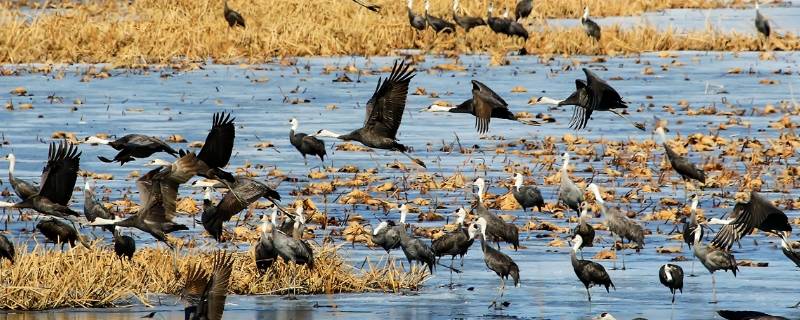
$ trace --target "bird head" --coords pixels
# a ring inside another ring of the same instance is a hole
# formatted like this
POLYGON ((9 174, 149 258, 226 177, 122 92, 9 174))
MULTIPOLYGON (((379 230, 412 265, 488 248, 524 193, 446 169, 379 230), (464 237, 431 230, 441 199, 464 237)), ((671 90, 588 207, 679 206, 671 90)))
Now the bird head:
POLYGON ((455 214, 457 217, 456 223, 459 224, 463 224, 466 218, 467 214, 466 210, 462 207, 455 211, 455 214))
POLYGON ((515 173, 514 178, 515 184, 515 186, 518 190, 521 186, 522 188, 524 178, 523 177, 521 173, 515 173))
POLYGON ((93 144, 108 144, 109 142, 108 140, 102 139, 96 136, 89 136, 84 139, 84 143, 93 144))
POLYGON ((211 201, 212 199, 212 192, 210 187, 204 187, 204 200, 211 201))
POLYGON ((426 14, 429 10, 429 0, 425 0, 425 3, 424 8, 426 14))
POLYGON ((373 231, 373 236, 378 234, 380 230, 381 230, 387 227, 388 226, 388 222, 386 221, 382 221, 373 231))
POLYGON ((456 107, 451 106, 441 105, 437 103, 435 103, 422 110, 422 111, 427 112, 447 112, 456 107))
POLYGON ((145 166, 149 167, 164 166, 170 166, 171 164, 170 162, 160 159, 153 159, 145 164, 145 166))
POLYGON ((299 123, 296 118, 292 118, 289 120, 289 124, 291 125, 292 130, 297 130, 299 123))
POLYGON ((84 188, 84 190, 91 191, 94 189, 95 184, 94 179, 90 178, 88 178, 85 183, 84 188))
POLYGON ((699 203, 699 198, 700 198, 698 194, 693 194, 690 196, 691 204, 691 211, 695 211, 699 203))
POLYGON ((584 9, 584 12, 582 18, 585 20, 589 18, 589 8, 587 5, 584 9))
POLYGON ((487 10, 490 17, 493 12, 493 2, 491 1, 490 0, 487 10))
POLYGON ((604 312, 599 315, 599 316, 592 318, 594 320, 616 320, 610 313, 604 312))
POLYGON ((16 160, 16 158, 14 154, 12 153, 10 153, 4 157, 7 161, 11 162, 15 162, 16 160))
POLYGON ((472 240, 476 238, 480 233, 480 227, 478 223, 476 222, 474 222, 469 226, 468 231, 468 235, 470 240, 472 240))
POLYGON ((572 246, 573 251, 577 252, 580 248, 582 244, 583 240, 581 235, 577 234, 573 237, 573 248, 572 246))
POLYGON ((593 183, 592 183, 586 188, 591 192, 592 192, 595 197, 595 201, 600 204, 602 204, 605 202, 604 201, 597 185, 593 183))

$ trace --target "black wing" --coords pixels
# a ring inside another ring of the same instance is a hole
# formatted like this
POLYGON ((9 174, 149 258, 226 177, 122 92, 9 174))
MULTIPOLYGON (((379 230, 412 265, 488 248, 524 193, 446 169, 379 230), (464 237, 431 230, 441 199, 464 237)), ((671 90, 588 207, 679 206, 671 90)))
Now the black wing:
POLYGON ((488 131, 493 109, 497 108, 508 109, 508 104, 503 99, 487 86, 476 80, 472 80, 473 107, 476 118, 476 127, 479 133, 483 134, 488 131))
POLYGON ((622 99, 618 92, 607 83, 587 68, 582 68, 587 78, 587 85, 590 95, 589 103, 586 107, 592 110, 606 110, 614 108, 622 108, 627 107, 622 100, 622 99))
POLYGON ((201 304, 207 304, 197 309, 208 311, 206 314, 208 320, 218 320, 222 319, 226 297, 230 282, 230 279, 233 267, 233 255, 228 254, 224 251, 219 251, 215 257, 214 262, 214 268, 204 295, 208 299, 201 302, 201 304))
POLYGON ((233 150, 235 135, 235 127, 234 122, 235 118, 231 118, 229 113, 222 112, 214 114, 212 128, 205 141, 205 143, 197 157, 204 162, 210 168, 223 168, 228 164, 233 150))
POLYGON ((751 232, 756 228, 766 232, 791 231, 792 229, 788 222, 788 218, 785 213, 776 207, 768 200, 764 198, 759 194, 753 191, 749 203, 737 203, 734 208, 732 215, 737 217, 733 221, 721 228, 720 230, 712 241, 713 246, 727 250, 731 248, 732 244, 751 232))
POLYGON ((47 164, 43 170, 39 195, 44 197, 55 203, 67 206, 72 194, 77 178, 77 174, 79 169, 80 155, 77 146, 65 141, 57 143, 51 143, 49 149, 49 155, 47 164))
POLYGON ((586 81, 579 79, 575 79, 576 90, 570 96, 559 104, 562 105, 574 105, 573 114, 570 121, 570 127, 576 130, 579 130, 585 128, 591 116, 594 109, 588 107, 591 103, 591 94, 590 96, 588 85, 586 81))
POLYGON ((385 81, 379 80, 376 90, 367 104, 367 116, 365 122, 365 128, 373 130, 377 133, 392 139, 396 139, 396 134, 401 123, 406 101, 409 83, 414 76, 414 70, 409 70, 410 66, 402 61, 398 64, 396 60, 391 73, 385 81))

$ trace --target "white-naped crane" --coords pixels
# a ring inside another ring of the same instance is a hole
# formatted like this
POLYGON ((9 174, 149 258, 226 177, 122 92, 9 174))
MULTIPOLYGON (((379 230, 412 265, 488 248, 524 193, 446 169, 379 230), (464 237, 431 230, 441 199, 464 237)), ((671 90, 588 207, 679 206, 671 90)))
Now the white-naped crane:
POLYGON ((593 247, 593 241, 595 237, 595 231, 593 227, 589 222, 591 218, 588 212, 590 205, 584 201, 581 206, 582 209, 580 214, 578 223, 573 230, 573 235, 580 235, 582 240, 581 245, 578 249, 582 249, 585 247, 593 247))
MULTIPOLYGON (((87 178, 84 184, 84 215, 89 222, 94 222, 97 217, 105 219, 114 219, 114 215, 99 201, 94 196, 95 181, 91 178, 87 178)), ((113 233, 114 231, 113 226, 105 226, 103 229, 113 233)))
POLYGON ((42 172, 40 187, 37 193, 17 203, 12 203, 0 201, 0 208, 33 209, 42 214, 57 217, 66 218, 70 216, 79 217, 79 213, 69 208, 69 204, 77 178, 81 154, 76 146, 66 141, 50 143, 48 160, 42 172))
POLYGON ((663 264, 659 269, 659 279, 662 285, 663 285, 669 289, 672 295, 672 304, 676 303, 675 302, 675 295, 676 291, 680 291, 682 294, 684 273, 682 268, 680 266, 673 264, 663 264))
MULTIPOLYGON (((272 202, 279 201, 281 198, 279 193, 265 184, 252 178, 242 175, 237 175, 234 182, 230 184, 231 189, 224 195, 222 200, 214 206, 211 205, 211 199, 204 199, 203 212, 201 218, 201 222, 205 230, 217 241, 222 242, 223 228, 223 223, 229 221, 232 217, 248 207, 253 203, 262 198, 266 199, 272 202)), ((210 198, 210 188, 206 188, 206 198, 210 198)))
POLYGON ((718 310, 717 313, 719 316, 727 320, 788 320, 790 319, 785 317, 779 316, 775 316, 765 313, 757 311, 744 311, 722 310, 718 310))
POLYGON ((453 19, 456 23, 459 26, 465 30, 465 32, 469 32, 473 28, 486 25, 486 23, 484 19, 480 17, 465 16, 459 15, 459 0, 453 0, 453 11, 452 13, 453 19))
POLYGON ((429 0, 425 0, 424 13, 427 24, 436 32, 449 33, 453 33, 455 30, 455 26, 454 24, 443 19, 432 15, 429 12, 430 7, 429 0))
POLYGON ((223 15, 230 28, 239 27, 246 28, 245 20, 242 15, 238 12, 232 9, 228 5, 228 1, 224 0, 224 6, 223 15))
POLYGON ((655 131, 660 138, 660 142, 664 148, 665 152, 673 170, 675 170, 680 176, 685 183, 691 180, 695 180, 704 185, 706 180, 705 172, 694 164, 690 162, 687 158, 682 156, 677 153, 668 145, 664 128, 659 126, 655 131))
POLYGON ((588 288, 595 286, 604 286, 607 292, 610 292, 609 288, 616 288, 605 269, 601 264, 588 260, 581 260, 577 258, 577 252, 582 246, 582 237, 579 235, 575 235, 572 240, 573 242, 572 248, 570 252, 571 262, 575 274, 585 287, 587 293, 588 301, 591 302, 591 294, 588 288))
POLYGON ((15 176, 16 161, 16 157, 13 153, 9 153, 5 158, 9 161, 8 174, 8 179, 11 185, 13 190, 18 197, 23 201, 35 195, 39 192, 39 187, 28 181, 20 179, 15 176))
POLYGON ((324 158, 327 153, 326 152, 324 141, 320 140, 313 136, 308 135, 304 133, 296 133, 299 123, 296 118, 292 118, 289 122, 291 126, 290 133, 289 132, 290 143, 300 152, 304 159, 305 164, 308 165, 306 157, 308 155, 316 156, 320 158, 320 160, 324 162, 324 158))
MULTIPOLYGON (((498 276, 500 280, 499 295, 498 299, 502 298, 505 290, 505 280, 509 277, 511 277, 516 287, 520 287, 520 271, 518 266, 510 256, 494 248, 487 243, 487 220, 481 216, 477 221, 471 224, 468 233, 470 238, 475 239, 479 234, 481 238, 481 246, 484 257, 484 261, 488 269, 494 271, 498 276)), ((499 308, 496 298, 489 307, 499 308)))
POLYGON ((701 233, 696 229, 693 234, 694 238, 693 252, 695 256, 704 266, 709 272, 712 278, 712 299, 711 303, 716 303, 716 287, 715 272, 719 270, 732 271, 735 278, 737 274, 738 268, 734 255, 727 250, 721 249, 713 245, 707 245, 702 243, 701 233))
POLYGON ((468 212, 463 208, 456 209, 455 215, 457 216, 455 223, 456 229, 443 235, 440 237, 432 241, 431 248, 434 254, 438 258, 449 255, 451 256, 450 271, 450 284, 452 285, 452 281, 453 265, 455 257, 459 256, 461 260, 461 265, 463 268, 463 260, 469 249, 474 242, 474 238, 470 237, 465 221, 468 212))
POLYGON ((484 204, 485 182, 483 178, 478 178, 473 182, 473 186, 477 186, 478 190, 478 201, 474 207, 474 211, 478 217, 484 218, 486 222, 487 234, 489 237, 486 241, 493 241, 497 243, 499 249, 499 242, 502 241, 511 244, 516 251, 519 246, 519 231, 516 225, 512 223, 507 223, 502 219, 488 209, 484 204))
POLYGON ((410 25, 415 29, 419 31, 424 31, 427 25, 425 17, 417 14, 413 12, 413 0, 407 0, 407 12, 410 25))
POLYGON ((388 255, 392 249, 396 249, 400 247, 400 233, 404 232, 405 221, 407 216, 408 210, 400 210, 400 215, 399 224, 396 224, 392 219, 383 221, 376 227, 374 229, 372 233, 372 241, 384 249, 388 255))
POLYGON ((12 242, 4 235, 0 233, 0 258, 4 258, 9 260, 13 264, 15 260, 15 248, 12 242))
POLYGON ((119 152, 111 159, 102 156, 98 156, 99 160, 106 163, 118 162, 122 165, 133 160, 147 158, 158 152, 164 152, 177 157, 179 153, 168 144, 162 140, 156 137, 139 134, 129 134, 115 140, 111 140, 100 138, 96 136, 90 136, 84 139, 84 143, 95 144, 108 145, 119 152))
POLYGON ((759 4, 760 0, 755 0, 755 19, 754 23, 757 30, 760 34, 766 38, 769 38, 771 31, 771 27, 768 19, 763 16, 760 11, 759 4))
MULTIPOLYGON (((699 204, 699 195, 693 193, 691 197, 690 216, 688 220, 684 222, 682 233, 684 243, 686 243, 690 249, 694 243, 694 237, 693 235, 695 231, 700 233, 700 238, 702 239, 704 235, 704 231, 702 226, 698 223, 696 214, 697 208, 699 204)), ((691 265, 691 270, 690 277, 694 276, 693 270, 694 260, 693 258, 691 265)))
POLYGON ((515 173, 514 180, 514 186, 512 190, 512 194, 517 202, 522 206, 524 212, 528 210, 526 209, 536 207, 539 212, 542 212, 542 209, 545 205, 543 197, 540 190, 536 186, 532 185, 524 186, 524 179, 521 173, 515 173))
MULTIPOLYGON (((621 254, 622 258, 622 270, 626 270, 624 250, 625 240, 637 244, 636 252, 645 247, 644 230, 642 226, 625 216, 619 209, 613 208, 607 208, 597 185, 592 183, 588 186, 588 190, 594 194, 595 200, 605 218, 605 223, 612 236, 613 240, 615 236, 620 238, 621 242, 621 247, 623 251, 621 254)), ((616 253, 617 247, 616 242, 612 245, 616 253)))
POLYGON ((570 96, 563 100, 558 100, 547 97, 538 97, 536 103, 539 104, 548 104, 560 106, 569 105, 574 105, 573 113, 570 123, 570 128, 576 130, 580 130, 585 128, 591 118, 592 113, 596 111, 607 111, 613 113, 631 123, 639 130, 645 131, 645 125, 639 122, 635 122, 624 115, 620 109, 627 109, 628 106, 619 93, 605 81, 600 78, 593 72, 586 68, 582 68, 587 80, 575 79, 576 89, 570 96))
POLYGON ((564 152, 562 155, 563 163, 560 172, 560 183, 558 191, 558 197, 559 201, 578 214, 580 213, 580 206, 584 201, 584 193, 569 177, 568 168, 570 156, 568 152, 564 152))
POLYGON ((190 265, 185 276, 186 280, 184 287, 181 294, 181 299, 185 305, 185 319, 198 320, 221 320, 223 315, 226 297, 229 289, 234 261, 233 255, 221 249, 220 251, 214 254, 211 273, 204 271, 203 267, 198 263, 190 265))
POLYGON ((533 1, 531 0, 520 0, 516 3, 515 10, 515 20, 518 21, 526 18, 531 14, 533 7, 533 1))
POLYGON ((600 41, 601 37, 601 29, 599 25, 589 17, 589 8, 587 5, 584 9, 584 12, 580 20, 584 28, 585 33, 596 41, 600 41))
POLYGON ((755 229, 778 234, 782 232, 790 232, 792 228, 785 213, 779 209, 770 201, 755 191, 751 191, 748 198, 746 195, 744 199, 738 199, 731 215, 734 219, 723 226, 711 242, 712 246, 725 250, 730 250, 734 242, 738 241, 744 236, 749 234, 755 229))
MULTIPOLYGON (((295 238, 294 235, 287 235, 273 226, 271 234, 272 243, 279 256, 287 263, 290 261, 300 265, 304 265, 310 269, 314 269, 315 265, 314 257, 312 249, 305 240, 295 238)), ((304 228, 305 222, 305 218, 302 213, 302 206, 295 219, 295 230, 304 228)))
MULTIPOLYGON (((407 232, 414 230, 406 230, 408 225, 403 224, 399 230, 400 246, 408 262, 410 268, 414 260, 428 267, 431 274, 433 274, 436 262, 436 257, 430 246, 418 238, 410 236, 407 232)), ((409 210, 408 205, 404 204, 399 207, 400 212, 407 214, 409 210)))
POLYGON ((71 247, 75 247, 75 242, 80 240, 77 230, 70 225, 54 218, 49 218, 41 220, 37 223, 36 228, 47 240, 56 244, 60 244, 62 251, 65 244, 69 244, 71 247))
POLYGON ((366 116, 363 127, 346 134, 338 134, 325 129, 319 130, 314 136, 334 138, 346 141, 357 141, 368 147, 399 152, 407 157, 420 166, 425 167, 424 162, 407 154, 408 148, 398 142, 397 135, 405 108, 409 84, 415 73, 411 66, 403 61, 395 61, 390 76, 384 80, 380 78, 373 95, 367 103, 366 116))

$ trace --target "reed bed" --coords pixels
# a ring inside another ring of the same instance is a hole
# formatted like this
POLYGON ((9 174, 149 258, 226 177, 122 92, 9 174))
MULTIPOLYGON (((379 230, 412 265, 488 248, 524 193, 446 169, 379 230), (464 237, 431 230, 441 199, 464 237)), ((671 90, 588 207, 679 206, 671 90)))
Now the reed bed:
MULTIPOLYGON (((8 49, 0 51, 0 63, 111 63, 118 66, 186 61, 206 61, 210 59, 217 63, 260 63, 284 56, 375 55, 394 55, 397 48, 418 48, 430 53, 458 53, 497 52, 522 46, 522 41, 495 34, 486 28, 479 28, 465 35, 461 29, 454 35, 438 35, 429 30, 418 33, 408 26, 405 1, 377 2, 385 7, 380 14, 372 13, 346 0, 233 0, 229 4, 247 18, 247 29, 230 29, 222 17, 222 1, 161 0, 138 0, 129 5, 124 1, 108 1, 71 4, 64 9, 55 9, 24 11, 11 4, 0 4, 0 46, 8 49)), ((605 27, 601 44, 593 44, 578 27, 569 29, 549 27, 541 17, 579 17, 583 1, 570 0, 566 1, 534 1, 539 11, 526 22, 533 35, 525 45, 529 52, 540 54, 609 54, 669 50, 762 50, 761 40, 755 36, 710 30, 685 34, 644 26, 628 29, 605 27)), ((635 14, 645 10, 680 7, 716 7, 724 5, 722 1, 678 0, 588 0, 594 15, 616 15, 635 14)), ((794 35, 786 35, 779 39, 773 39, 777 48, 789 50, 800 48, 800 43, 794 35)), ((449 1, 433 1, 432 13, 449 18, 451 10, 449 1)), ((485 4, 477 5, 471 2, 465 10, 472 15, 485 15, 485 4)), ((507 0, 502 4, 510 6, 515 2, 507 0)), ((421 12, 422 8, 419 2, 414 9, 421 12)))
MULTIPOLYGON (((108 307, 138 302, 147 305, 152 303, 149 296, 155 294, 180 294, 185 280, 180 277, 189 265, 199 263, 211 269, 212 252, 193 251, 181 253, 174 257, 172 250, 149 248, 138 251, 132 261, 121 261, 110 249, 94 245, 89 249, 77 248, 62 252, 47 250, 37 245, 32 251, 17 256, 16 263, 12 265, 4 261, 0 273, 0 310, 40 310, 60 308, 87 308, 108 307)), ((293 264, 286 264, 279 260, 262 276, 255 267, 253 254, 249 252, 234 253, 234 264, 229 293, 243 295, 286 294, 315 294, 373 292, 398 292, 402 290, 417 290, 426 280, 428 275, 424 269, 414 267, 407 273, 392 263, 378 265, 367 262, 361 271, 346 263, 337 251, 338 246, 327 246, 315 248, 316 268, 312 270, 293 264)))

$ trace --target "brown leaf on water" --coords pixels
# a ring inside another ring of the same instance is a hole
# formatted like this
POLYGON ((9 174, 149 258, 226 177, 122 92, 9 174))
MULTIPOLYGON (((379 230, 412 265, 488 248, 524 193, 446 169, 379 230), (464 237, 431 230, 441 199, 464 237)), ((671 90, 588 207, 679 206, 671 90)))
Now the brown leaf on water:
POLYGON ((339 204, 366 204, 367 200, 371 200, 371 196, 365 192, 357 189, 355 189, 346 195, 342 196, 339 200, 339 204))
POLYGON ((554 247, 565 247, 566 245, 566 244, 563 240, 559 239, 554 239, 547 244, 547 246, 554 247))
POLYGON ((737 260, 737 264, 738 266, 749 267, 768 267, 769 263, 767 262, 758 262, 751 260, 737 260))
POLYGON ((682 251, 680 247, 658 247, 657 249, 656 247, 656 252, 662 254, 671 254, 678 253, 682 251))
POLYGON ((464 66, 456 64, 440 64, 435 66, 432 68, 436 70, 447 71, 465 71, 466 69, 464 66))
POLYGON ((512 93, 523 93, 527 92, 527 89, 524 87, 520 85, 513 87, 511 90, 512 93))
POLYGON ((313 171, 309 173, 308 176, 311 179, 319 179, 317 180, 323 179, 327 179, 328 177, 327 173, 323 171, 313 171))
POLYGON ((346 143, 337 144, 335 149, 338 151, 346 151, 365 152, 370 152, 373 150, 372 149, 362 145, 348 142, 344 142, 346 143))
POLYGON ((601 250, 592 258, 595 260, 613 260, 617 259, 617 257, 615 252, 610 250, 601 250))
POLYGON ((181 135, 177 134, 172 134, 174 135, 170 135, 167 139, 168 142, 177 143, 184 143, 188 141, 181 135))
POLYGON ((418 219, 420 222, 427 221, 440 221, 445 220, 443 216, 434 212, 423 212, 418 215, 418 219))
POLYGON ((185 197, 178 200, 176 204, 176 212, 182 212, 187 213, 193 215, 201 211, 195 202, 191 197, 185 197))
POLYGON ((16 87, 10 91, 11 94, 19 96, 23 96, 27 95, 27 89, 23 87, 16 87))
POLYGON ((496 203, 495 207, 501 210, 507 211, 510 210, 516 210, 521 209, 521 207, 514 197, 510 192, 506 194, 497 198, 495 202, 496 203))

